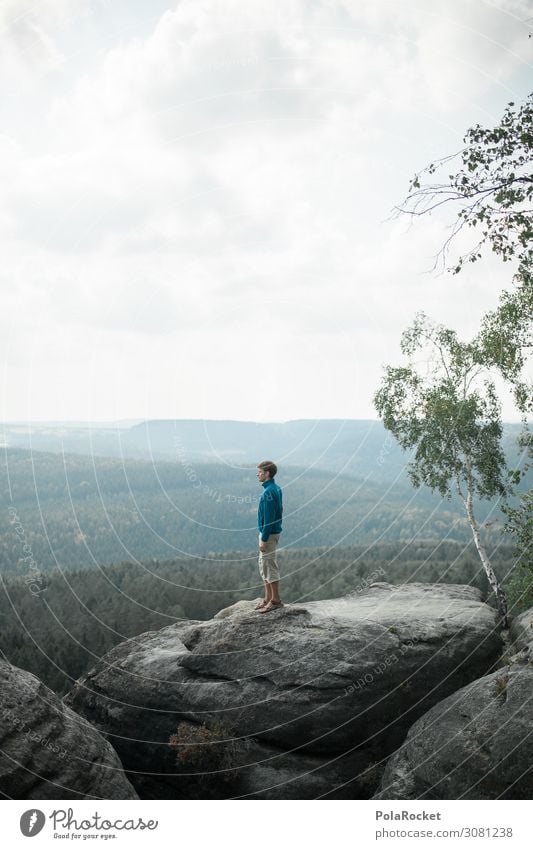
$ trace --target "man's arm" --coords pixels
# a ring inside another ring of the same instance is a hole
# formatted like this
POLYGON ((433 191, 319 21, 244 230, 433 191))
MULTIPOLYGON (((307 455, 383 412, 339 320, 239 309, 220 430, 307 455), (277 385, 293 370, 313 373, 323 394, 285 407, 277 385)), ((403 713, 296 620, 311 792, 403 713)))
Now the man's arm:
POLYGON ((264 499, 264 521, 263 530, 261 536, 261 542, 267 542, 270 535, 270 528, 275 519, 275 509, 274 498, 272 494, 266 491, 264 499))

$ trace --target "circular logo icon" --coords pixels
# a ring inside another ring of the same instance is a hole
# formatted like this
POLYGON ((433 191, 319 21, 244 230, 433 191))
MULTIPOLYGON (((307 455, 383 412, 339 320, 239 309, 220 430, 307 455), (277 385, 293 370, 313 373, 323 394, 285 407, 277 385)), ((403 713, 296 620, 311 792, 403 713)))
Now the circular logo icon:
POLYGON ((45 823, 45 815, 40 809, 29 809, 23 813, 20 819, 20 828, 23 835, 28 837, 32 837, 38 834, 42 829, 45 823))

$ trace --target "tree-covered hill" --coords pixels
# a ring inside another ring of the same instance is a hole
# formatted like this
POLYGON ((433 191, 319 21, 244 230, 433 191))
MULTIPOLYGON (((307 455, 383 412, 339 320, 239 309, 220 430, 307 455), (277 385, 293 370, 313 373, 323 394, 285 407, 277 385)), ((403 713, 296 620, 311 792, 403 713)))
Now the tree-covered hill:
MULTIPOLYGON (((274 459, 281 469, 292 466, 350 475, 380 483, 398 479, 407 481, 405 470, 407 455, 398 445, 379 420, 336 419, 300 420, 281 422, 259 422, 224 420, 165 419, 128 422, 104 423, 52 422, 3 423, 2 440, 9 449, 22 448, 38 452, 74 453, 97 457, 106 457, 175 462, 186 468, 201 463, 254 466, 261 459, 274 459)), ((519 456, 515 442, 521 428, 520 423, 504 423, 503 447, 511 463, 515 463, 519 456)))
MULTIPOLYGON (((154 462, 8 449, 0 457, 0 573, 25 575, 30 567, 45 571, 56 566, 68 571, 131 560, 204 555, 208 552, 256 549, 257 502, 262 490, 255 476, 255 465, 237 466, 209 463, 154 462)), ((376 482, 370 475, 365 479, 296 466, 284 466, 277 478, 284 492, 283 546, 293 548, 411 540, 470 540, 470 532, 459 504, 408 486, 402 478, 376 482)), ((502 516, 498 505, 487 503, 479 514, 491 524, 484 530, 488 541, 499 541, 502 516)))

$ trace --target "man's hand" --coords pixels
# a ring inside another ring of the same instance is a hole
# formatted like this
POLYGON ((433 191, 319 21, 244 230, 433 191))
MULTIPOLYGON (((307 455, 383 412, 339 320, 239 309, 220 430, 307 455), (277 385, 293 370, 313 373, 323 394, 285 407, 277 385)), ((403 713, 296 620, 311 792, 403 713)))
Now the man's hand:
POLYGON ((259 549, 261 552, 265 552, 266 550, 266 542, 265 542, 261 540, 259 543, 259 549))

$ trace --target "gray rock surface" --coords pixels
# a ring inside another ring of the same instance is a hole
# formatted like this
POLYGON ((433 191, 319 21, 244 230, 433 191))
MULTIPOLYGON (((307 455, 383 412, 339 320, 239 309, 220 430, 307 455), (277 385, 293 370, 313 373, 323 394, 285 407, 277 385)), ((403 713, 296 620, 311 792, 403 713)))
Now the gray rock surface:
POLYGON ((56 695, 32 674, 0 660, 0 794, 3 798, 20 799, 137 799, 138 795, 126 777, 116 752, 92 725, 63 704, 56 695))
POLYGON ((531 799, 533 795, 533 663, 531 652, 533 610, 529 610, 514 621, 511 631, 514 653, 509 664, 469 684, 433 707, 412 726, 403 744, 388 761, 376 799, 531 799))
POLYGON ((351 798, 365 798, 373 792, 368 776, 402 741, 412 723, 437 701, 490 669, 501 648, 495 612, 481 601, 479 590, 465 585, 409 584, 401 586, 379 583, 356 595, 284 608, 264 615, 254 610, 255 602, 241 601, 204 622, 186 621, 135 637, 115 647, 79 681, 63 700, 108 736, 140 794, 155 792, 144 773, 162 773, 161 783, 170 794, 180 792, 174 784, 175 753, 167 744, 178 723, 210 726, 221 722, 233 730, 233 735, 246 740, 256 754, 240 760, 240 786, 220 788, 221 795, 235 796, 261 792, 262 786, 278 785, 266 799, 293 792, 293 798, 317 798, 320 789, 344 787, 351 781, 351 798), (275 750, 278 756, 264 764, 260 753, 275 750), (272 782, 270 770, 276 770, 282 779, 272 782))
POLYGON ((533 661, 533 608, 530 608, 513 620, 510 630, 510 636, 512 643, 512 649, 516 652, 522 652, 525 660, 529 659, 533 661))

